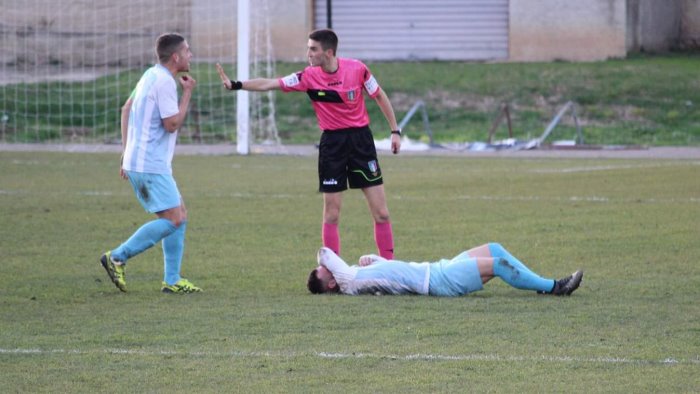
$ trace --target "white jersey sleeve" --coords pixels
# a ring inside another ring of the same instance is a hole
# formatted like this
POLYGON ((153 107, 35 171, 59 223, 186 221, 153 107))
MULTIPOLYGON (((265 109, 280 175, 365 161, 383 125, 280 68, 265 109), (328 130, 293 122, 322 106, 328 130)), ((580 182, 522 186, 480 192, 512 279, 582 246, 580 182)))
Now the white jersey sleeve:
POLYGON ((318 263, 328 269, 333 275, 336 281, 340 287, 341 291, 354 279, 357 273, 357 267, 353 266, 351 267, 330 249, 326 247, 322 247, 318 252, 318 263))
POLYGON ((161 118, 164 119, 171 117, 179 113, 179 109, 177 93, 177 86, 173 78, 169 79, 164 79, 161 86, 160 86, 156 93, 158 95, 157 102, 161 118))

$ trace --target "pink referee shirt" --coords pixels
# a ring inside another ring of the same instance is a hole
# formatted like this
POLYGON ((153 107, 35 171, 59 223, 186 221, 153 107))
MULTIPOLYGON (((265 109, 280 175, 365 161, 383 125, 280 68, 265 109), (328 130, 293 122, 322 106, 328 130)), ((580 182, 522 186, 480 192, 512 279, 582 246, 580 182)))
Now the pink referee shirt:
POLYGON ((291 74, 278 80, 282 92, 302 91, 306 92, 310 98, 315 111, 320 129, 325 131, 369 126, 369 117, 365 105, 363 94, 364 89, 372 99, 379 93, 379 85, 365 64, 357 60, 352 59, 338 58, 338 69, 332 73, 327 73, 319 66, 309 66, 302 71, 291 74))

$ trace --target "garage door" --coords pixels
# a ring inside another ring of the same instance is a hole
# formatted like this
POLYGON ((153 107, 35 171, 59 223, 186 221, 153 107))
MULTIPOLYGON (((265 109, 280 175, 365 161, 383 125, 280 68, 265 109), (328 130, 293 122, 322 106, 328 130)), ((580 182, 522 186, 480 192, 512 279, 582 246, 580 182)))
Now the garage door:
MULTIPOLYGON (((477 60, 506 59, 508 55, 508 14, 509 0, 331 0, 331 23, 340 40, 338 55, 366 60, 477 60)), ((314 28, 328 28, 327 0, 314 0, 314 28)))

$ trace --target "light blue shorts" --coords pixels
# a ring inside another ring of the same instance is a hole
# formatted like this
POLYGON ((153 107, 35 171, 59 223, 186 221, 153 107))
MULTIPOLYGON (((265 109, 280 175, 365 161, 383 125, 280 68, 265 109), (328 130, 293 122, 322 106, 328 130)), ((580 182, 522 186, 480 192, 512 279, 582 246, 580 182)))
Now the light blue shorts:
POLYGON ((169 174, 160 174, 142 173, 130 171, 126 171, 130 182, 139 201, 144 209, 150 213, 155 213, 180 206, 181 204, 181 196, 173 176, 169 174))
POLYGON ((483 289, 483 285, 475 258, 470 258, 465 252, 450 260, 443 259, 430 265, 429 295, 436 296, 453 297, 460 296, 483 289))

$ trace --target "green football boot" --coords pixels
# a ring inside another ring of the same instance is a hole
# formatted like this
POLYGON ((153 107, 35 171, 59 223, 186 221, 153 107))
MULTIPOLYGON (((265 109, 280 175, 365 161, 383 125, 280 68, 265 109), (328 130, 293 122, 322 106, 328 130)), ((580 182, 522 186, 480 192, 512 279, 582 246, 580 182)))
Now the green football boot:
POLYGON ((182 278, 179 281, 172 285, 168 285, 166 282, 162 282, 162 292, 166 293, 181 294, 185 294, 201 292, 204 290, 196 286, 186 279, 182 278))
POLYGON ((106 271, 111 280, 122 292, 126 292, 125 269, 125 264, 115 264, 113 259, 111 257, 111 250, 101 256, 100 260, 101 264, 106 271))

